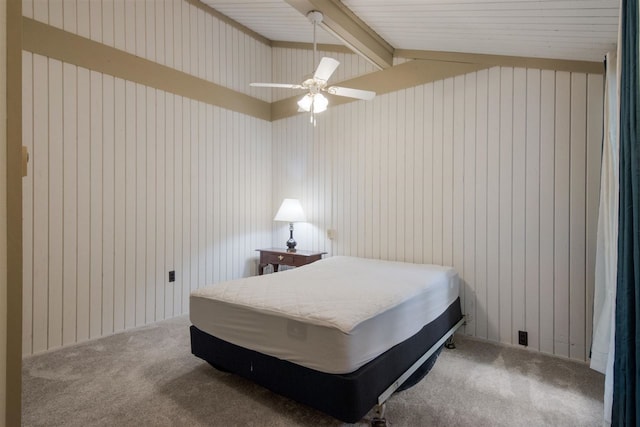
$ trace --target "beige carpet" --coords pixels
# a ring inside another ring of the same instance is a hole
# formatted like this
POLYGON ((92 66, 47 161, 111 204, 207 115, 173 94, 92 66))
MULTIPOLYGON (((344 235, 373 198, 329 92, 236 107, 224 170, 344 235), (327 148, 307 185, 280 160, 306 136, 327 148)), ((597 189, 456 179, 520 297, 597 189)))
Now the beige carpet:
MULTIPOLYGON (((339 426, 340 422, 319 412, 280 396, 236 376, 219 372, 190 353, 187 317, 180 317, 154 325, 26 359, 23 365, 23 422, 25 426, 339 426)), ((387 420, 393 426, 601 426, 602 412, 603 376, 591 370, 585 365, 518 349, 504 347, 458 336, 456 350, 444 350, 431 373, 415 387, 393 396, 387 403, 387 420)), ((367 425, 366 418, 356 425, 367 425)))

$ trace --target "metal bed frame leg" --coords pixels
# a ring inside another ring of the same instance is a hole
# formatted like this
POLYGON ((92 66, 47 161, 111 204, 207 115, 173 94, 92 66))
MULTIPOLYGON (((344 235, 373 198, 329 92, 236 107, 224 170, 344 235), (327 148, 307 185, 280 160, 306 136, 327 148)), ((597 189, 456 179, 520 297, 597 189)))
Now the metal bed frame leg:
POLYGON ((378 397, 378 402, 375 408, 375 415, 371 421, 371 427, 387 427, 387 420, 384 418, 385 406, 387 399, 419 368, 437 351, 444 345, 446 348, 455 348, 455 344, 453 340, 453 335, 457 329, 463 325, 464 321, 464 316, 442 337, 428 350, 406 371, 378 397))
POLYGON ((387 426, 387 422, 385 418, 384 419, 384 415, 386 408, 386 403, 381 403, 383 404, 377 404, 375 408, 375 416, 372 418, 371 423, 371 427, 385 427, 387 426))
POLYGON ((456 345, 454 339, 454 335, 451 335, 446 341, 444 345, 447 349, 455 349, 456 347, 456 345))

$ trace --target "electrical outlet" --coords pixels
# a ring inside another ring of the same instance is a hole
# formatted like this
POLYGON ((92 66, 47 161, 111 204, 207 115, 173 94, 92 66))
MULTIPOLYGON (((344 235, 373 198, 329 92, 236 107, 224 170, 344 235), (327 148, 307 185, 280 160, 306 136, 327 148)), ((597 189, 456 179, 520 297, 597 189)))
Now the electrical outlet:
POLYGON ((334 229, 327 229, 327 238, 330 240, 334 240, 336 236, 336 230, 334 229))
POLYGON ((528 346, 528 333, 525 331, 520 331, 519 329, 518 334, 518 340, 519 344, 524 346, 528 346))
POLYGON ((169 271, 169 282, 175 282, 175 271, 171 270, 173 271, 169 271))

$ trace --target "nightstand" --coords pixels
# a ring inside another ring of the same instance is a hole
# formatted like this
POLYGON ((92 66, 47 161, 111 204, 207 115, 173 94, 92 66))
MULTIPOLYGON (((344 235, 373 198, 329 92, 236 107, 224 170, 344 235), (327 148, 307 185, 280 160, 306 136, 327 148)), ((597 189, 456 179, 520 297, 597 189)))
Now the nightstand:
POLYGON ((274 272, 278 271, 280 265, 283 265, 295 267, 306 265, 321 259, 326 252, 318 252, 299 250, 295 252, 290 252, 285 249, 271 248, 267 249, 257 249, 256 251, 260 252, 260 259, 258 269, 258 275, 262 275, 266 266, 272 264, 274 272))

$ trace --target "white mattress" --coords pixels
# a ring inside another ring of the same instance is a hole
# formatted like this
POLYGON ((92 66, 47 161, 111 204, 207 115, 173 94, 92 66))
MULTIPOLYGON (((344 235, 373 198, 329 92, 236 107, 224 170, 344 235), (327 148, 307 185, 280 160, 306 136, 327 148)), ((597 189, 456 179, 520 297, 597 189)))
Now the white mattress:
POLYGON ((190 298, 190 321, 199 329, 228 342, 323 372, 335 374, 352 372, 397 344, 409 338, 445 311, 459 296, 458 274, 450 267, 385 261, 341 256, 335 256, 298 268, 267 275, 245 278, 211 285, 192 292, 190 298))

